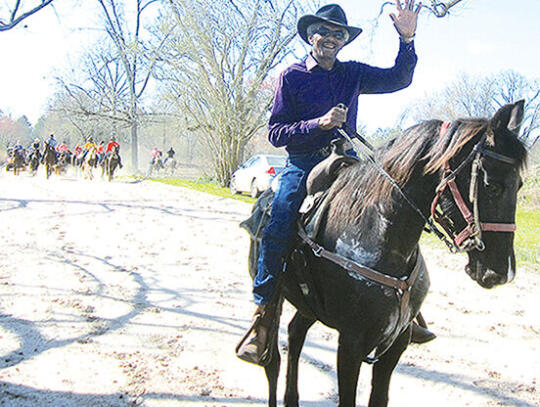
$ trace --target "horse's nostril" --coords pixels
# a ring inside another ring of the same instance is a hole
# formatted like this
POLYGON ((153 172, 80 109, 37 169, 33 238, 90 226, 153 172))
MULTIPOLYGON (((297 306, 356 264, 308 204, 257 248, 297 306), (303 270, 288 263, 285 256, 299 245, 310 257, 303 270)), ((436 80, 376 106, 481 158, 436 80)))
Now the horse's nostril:
POLYGON ((506 276, 501 275, 491 270, 487 270, 482 277, 482 283, 485 287, 490 288, 491 288, 496 285, 500 285, 505 283, 506 281, 506 276))

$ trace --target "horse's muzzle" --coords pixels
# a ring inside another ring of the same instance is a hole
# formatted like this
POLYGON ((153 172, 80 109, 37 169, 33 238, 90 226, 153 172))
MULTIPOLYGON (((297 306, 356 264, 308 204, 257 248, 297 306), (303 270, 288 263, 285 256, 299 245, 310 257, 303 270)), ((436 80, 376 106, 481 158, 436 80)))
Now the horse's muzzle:
POLYGON ((489 289, 498 285, 502 285, 512 281, 515 276, 515 263, 509 256, 505 272, 501 273, 497 272, 492 269, 485 266, 482 262, 477 259, 470 259, 470 263, 465 268, 466 273, 483 288, 489 289))

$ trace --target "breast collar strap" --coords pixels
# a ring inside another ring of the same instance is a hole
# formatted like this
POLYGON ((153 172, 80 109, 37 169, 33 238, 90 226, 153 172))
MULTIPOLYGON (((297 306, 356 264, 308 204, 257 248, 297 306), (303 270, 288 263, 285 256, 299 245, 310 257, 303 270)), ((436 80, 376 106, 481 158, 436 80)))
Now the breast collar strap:
MULTIPOLYGON (((395 290, 399 301, 399 319, 395 326, 394 331, 400 328, 407 316, 407 312, 410 301, 411 290, 420 272, 425 269, 425 263, 419 249, 415 256, 415 264, 413 269, 410 274, 400 278, 387 275, 349 259, 337 253, 332 252, 315 242, 307 235, 302 224, 298 221, 298 235, 307 246, 310 247, 316 257, 323 258, 345 269, 348 273, 365 279, 385 287, 391 288, 395 290)), ((374 363, 389 347, 391 344, 384 349, 378 351, 374 358, 367 358, 365 361, 369 363, 374 363)))

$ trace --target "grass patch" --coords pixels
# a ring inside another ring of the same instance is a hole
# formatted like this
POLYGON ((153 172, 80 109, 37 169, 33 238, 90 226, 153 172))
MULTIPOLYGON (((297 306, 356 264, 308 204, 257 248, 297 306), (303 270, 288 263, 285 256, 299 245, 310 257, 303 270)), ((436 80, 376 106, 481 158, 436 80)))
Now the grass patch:
POLYGON ((256 200, 248 196, 238 194, 234 195, 230 192, 229 188, 225 188, 220 186, 216 183, 206 180, 189 180, 173 178, 161 178, 159 179, 151 179, 152 181, 159 182, 170 185, 183 187, 213 195, 218 197, 235 199, 236 200, 253 204, 256 200))
POLYGON ((526 210, 518 207, 516 218, 517 230, 515 234, 515 249, 517 259, 535 264, 540 264, 540 210, 526 210))
POLYGON ((525 177, 523 186, 519 192, 518 197, 518 202, 520 206, 526 209, 535 210, 540 210, 540 165, 533 168, 528 171, 525 177))
MULTIPOLYGON (((530 263, 534 265, 540 265, 540 210, 523 208, 519 205, 516 216, 517 230, 515 237, 515 252, 517 261, 530 263)), ((172 178, 165 178, 163 179, 151 179, 154 181, 170 185, 183 187, 206 193, 224 198, 229 198, 253 204, 256 200, 246 195, 235 195, 231 194, 228 188, 224 188, 213 182, 206 180, 187 180, 172 178)), ((437 237, 432 234, 424 233, 421 238, 421 242, 429 246, 446 250, 446 246, 437 237)))

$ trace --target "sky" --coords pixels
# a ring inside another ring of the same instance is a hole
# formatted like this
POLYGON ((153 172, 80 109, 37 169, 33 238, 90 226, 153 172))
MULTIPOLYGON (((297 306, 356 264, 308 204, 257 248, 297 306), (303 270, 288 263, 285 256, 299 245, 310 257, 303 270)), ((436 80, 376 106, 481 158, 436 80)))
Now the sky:
MULTIPOLYGON (((367 125, 369 131, 381 127, 392 127, 408 105, 434 91, 439 90, 462 74, 487 75, 512 68, 530 79, 540 78, 540 22, 540 0, 466 0, 448 17, 440 19, 425 11, 420 14, 415 42, 416 49, 419 59, 412 84, 409 88, 390 95, 360 95, 358 120, 367 125)), ((12 30, 0 33, 0 109, 8 113, 15 119, 25 114, 34 125, 45 110, 49 99, 55 90, 55 76, 74 65, 82 52, 95 38, 97 26, 95 0, 55 0, 55 9, 48 7, 34 15, 12 30)), ((340 60, 356 60, 382 67, 391 66, 397 53, 398 37, 388 15, 395 7, 386 7, 377 28, 373 30, 373 20, 377 15, 383 0, 334 0, 344 8, 350 24, 362 27, 365 31, 359 38, 343 49, 339 56, 340 60)))

